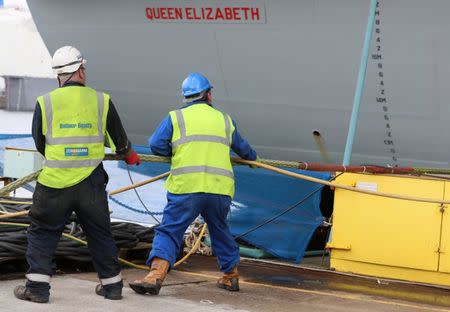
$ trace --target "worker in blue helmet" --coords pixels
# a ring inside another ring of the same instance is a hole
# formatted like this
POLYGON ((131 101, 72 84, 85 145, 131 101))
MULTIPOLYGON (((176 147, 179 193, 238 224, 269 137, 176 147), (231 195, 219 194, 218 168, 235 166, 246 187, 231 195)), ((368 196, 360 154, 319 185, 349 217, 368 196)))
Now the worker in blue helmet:
POLYGON ((213 88, 206 77, 198 73, 193 73, 188 75, 188 77, 183 81, 182 86, 182 94, 185 102, 189 101, 191 102, 196 100, 191 96, 196 95, 200 98, 204 92, 213 88))
POLYGON ((257 155, 246 140, 237 132, 236 124, 230 117, 212 106, 212 87, 207 78, 198 73, 192 73, 182 82, 182 94, 186 104, 180 109, 171 112, 162 122, 148 141, 154 154, 171 157, 171 173, 166 182, 168 204, 164 210, 162 222, 156 229, 156 233, 147 262, 151 272, 142 279, 130 283, 130 287, 138 293, 158 294, 169 269, 173 267, 181 246, 184 234, 188 226, 200 215, 206 220, 211 239, 213 252, 217 256, 219 267, 224 274, 217 282, 218 287, 232 291, 239 291, 239 274, 237 268, 239 261, 239 249, 230 232, 226 219, 234 192, 234 177, 230 157, 231 149, 244 159, 257 160, 257 155))

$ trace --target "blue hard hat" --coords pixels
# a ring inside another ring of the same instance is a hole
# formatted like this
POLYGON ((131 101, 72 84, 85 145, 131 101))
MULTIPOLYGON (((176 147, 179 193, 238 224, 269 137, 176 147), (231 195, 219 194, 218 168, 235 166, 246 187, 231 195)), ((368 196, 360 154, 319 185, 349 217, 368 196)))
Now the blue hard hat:
POLYGON ((182 94, 185 98, 186 97, 193 95, 198 94, 206 90, 213 88, 206 77, 198 73, 192 73, 187 76, 187 78, 183 81, 182 86, 182 94))

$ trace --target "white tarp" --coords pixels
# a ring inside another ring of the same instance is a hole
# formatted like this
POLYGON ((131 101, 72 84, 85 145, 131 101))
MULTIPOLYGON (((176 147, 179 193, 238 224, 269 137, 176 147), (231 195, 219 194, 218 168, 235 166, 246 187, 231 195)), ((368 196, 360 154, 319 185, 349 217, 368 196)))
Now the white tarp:
POLYGON ((5 0, 5 7, 0 9, 0 76, 36 77, 43 78, 55 78, 51 68, 51 57, 33 21, 30 13, 27 9, 19 7, 7 7, 7 3, 5 0))

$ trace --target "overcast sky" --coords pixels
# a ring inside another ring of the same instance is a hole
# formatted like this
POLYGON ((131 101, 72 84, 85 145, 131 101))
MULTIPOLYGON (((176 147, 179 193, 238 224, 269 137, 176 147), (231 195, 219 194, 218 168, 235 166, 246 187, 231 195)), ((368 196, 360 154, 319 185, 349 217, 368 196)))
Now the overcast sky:
MULTIPOLYGON (((4 6, 5 7, 16 7, 28 10, 28 6, 27 5, 26 0, 3 0, 4 6)), ((3 90, 4 88, 4 80, 1 76, 0 78, 0 90, 3 90)))
POLYGON ((17 7, 25 9, 29 10, 27 5, 26 0, 3 0, 5 8, 6 7, 17 7))

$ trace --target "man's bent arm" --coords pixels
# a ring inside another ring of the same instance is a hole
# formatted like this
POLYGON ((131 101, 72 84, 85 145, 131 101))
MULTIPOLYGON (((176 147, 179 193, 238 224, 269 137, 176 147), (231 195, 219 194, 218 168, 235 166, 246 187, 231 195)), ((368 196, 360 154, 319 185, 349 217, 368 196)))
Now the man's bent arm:
POLYGON ((235 121, 233 119, 233 124, 235 128, 235 129, 232 136, 232 142, 231 146, 232 150, 242 158, 248 160, 256 160, 257 158, 257 154, 252 148, 248 142, 248 141, 243 138, 238 131, 237 128, 235 121))
POLYGON ((111 100, 110 100, 109 104, 109 108, 107 118, 107 131, 109 135, 113 141, 116 148, 116 154, 125 154, 129 151, 131 147, 131 143, 128 139, 127 135, 124 129, 120 118, 111 100))
POLYGON ((32 136, 34 140, 38 152, 45 156, 45 137, 42 133, 42 114, 39 103, 36 103, 35 110, 33 115, 32 126, 32 136))
POLYGON ((149 139, 149 145, 152 151, 155 155, 166 156, 171 156, 172 154, 171 137, 172 139, 173 129, 171 119, 169 114, 160 124, 156 130, 153 134, 149 139))

